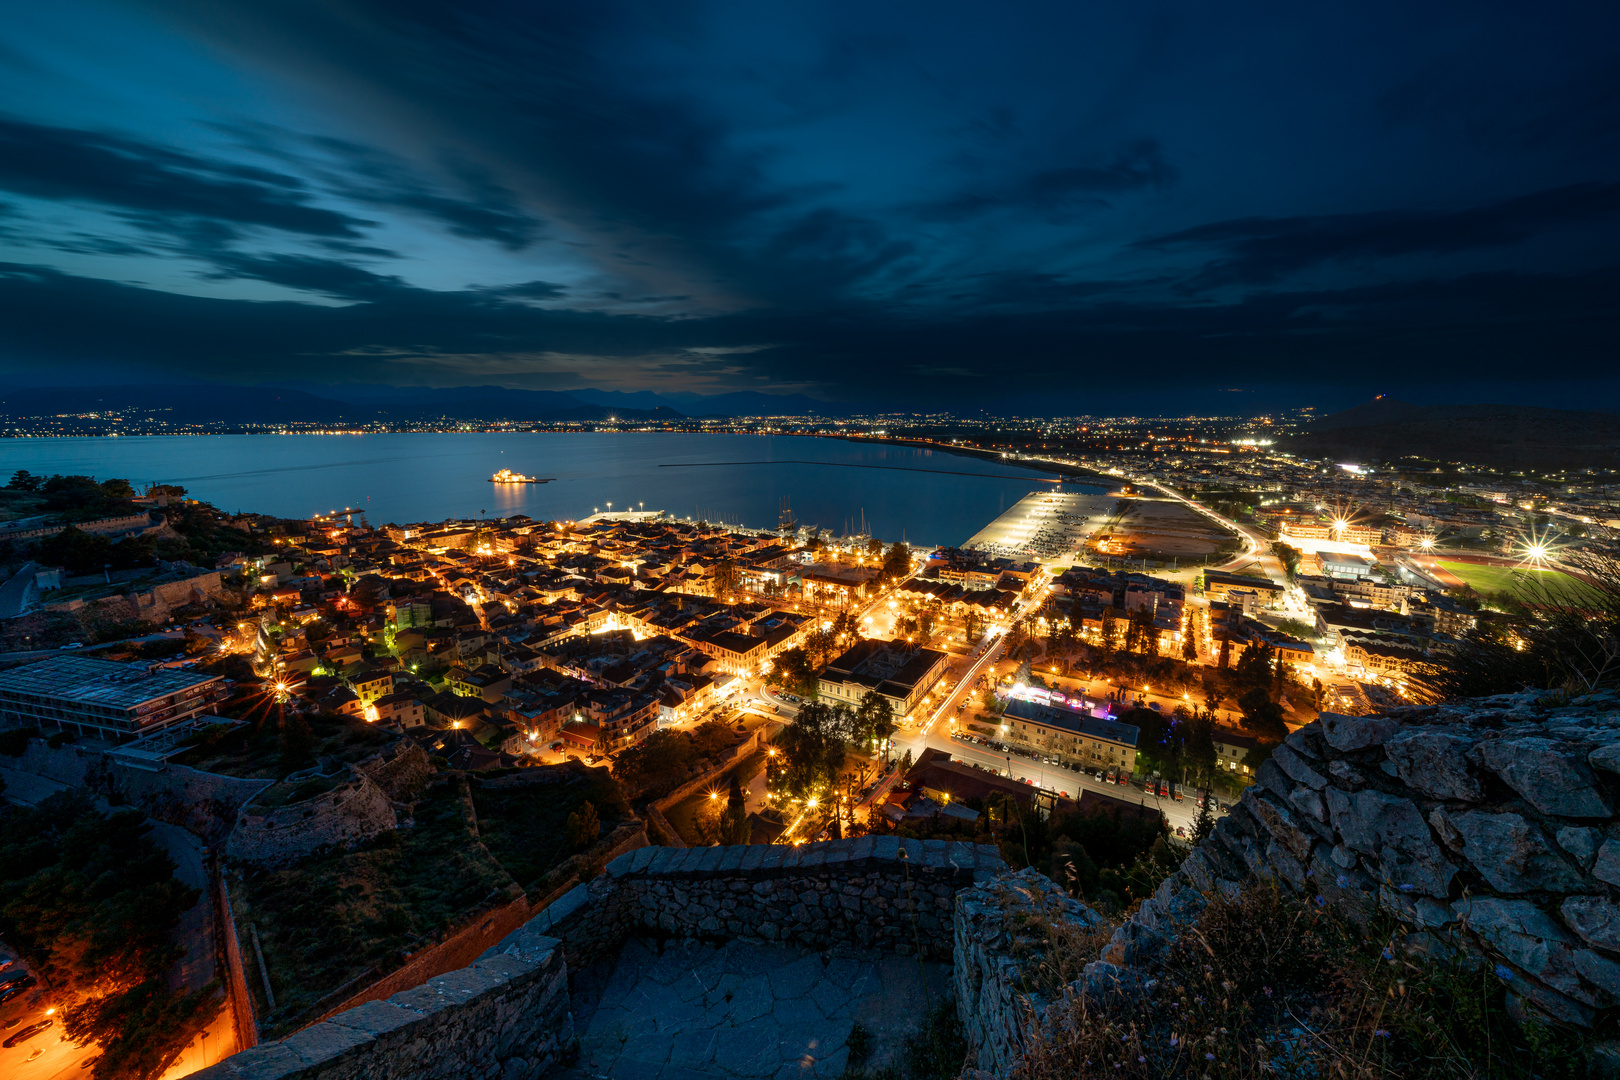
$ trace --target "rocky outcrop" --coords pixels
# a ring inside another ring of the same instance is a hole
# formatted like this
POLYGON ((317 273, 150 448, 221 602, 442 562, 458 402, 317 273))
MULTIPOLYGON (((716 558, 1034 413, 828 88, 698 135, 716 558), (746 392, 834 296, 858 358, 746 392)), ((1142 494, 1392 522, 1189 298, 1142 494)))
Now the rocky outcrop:
POLYGON ((1509 974, 1513 1005, 1582 1026, 1620 1003, 1620 824, 1614 817, 1620 789, 1620 704, 1610 694, 1554 704, 1528 692, 1440 707, 1398 709, 1381 718, 1328 715, 1290 736, 1258 774, 1258 782, 1171 879, 1118 931, 1088 975, 1093 988, 1123 981, 1198 912, 1212 889, 1233 887, 1255 875, 1281 881, 1362 921, 1381 910, 1414 931, 1453 929, 1509 974))

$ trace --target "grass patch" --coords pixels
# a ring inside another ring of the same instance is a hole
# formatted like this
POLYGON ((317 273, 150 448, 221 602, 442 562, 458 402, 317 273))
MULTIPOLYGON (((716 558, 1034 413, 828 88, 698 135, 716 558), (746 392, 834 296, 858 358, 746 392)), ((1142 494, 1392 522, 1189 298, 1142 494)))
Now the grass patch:
POLYGON ((1364 930, 1329 909, 1265 883, 1252 883, 1236 898, 1219 894, 1142 974, 1149 978, 1139 992, 1101 1001, 1073 994, 1054 1004, 1012 1075, 1017 1080, 1153 1080, 1203 1076, 1250 1080, 1278 1077, 1400 1078, 1404 1080, 1461 1080, 1466 1077, 1536 1080, 1593 1075, 1585 1059, 1591 1036, 1533 1023, 1522 1027, 1510 1017, 1506 1004, 1507 982, 1490 964, 1474 961, 1461 942, 1434 934, 1408 942, 1400 926, 1388 925, 1364 930))
MULTIPOLYGON (((267 1036, 283 1033, 309 1018, 301 1015, 322 998, 360 976, 353 989, 400 965, 404 954, 428 942, 491 898, 492 893, 511 884, 511 878, 473 835, 466 811, 464 779, 452 778, 427 789, 416 804, 413 827, 386 833, 359 849, 318 856, 290 869, 247 871, 233 892, 233 905, 247 949, 246 923, 256 925, 278 1008, 265 1024, 267 1036)), ((256 998, 263 991, 250 977, 256 998)))
POLYGON ((601 836, 632 816, 619 785, 604 767, 591 768, 572 762, 556 768, 511 770, 473 780, 472 793, 481 839, 490 853, 532 897, 544 893, 545 878, 575 852, 568 841, 567 817, 590 801, 602 824, 601 836), (486 782, 507 774, 525 779, 538 774, 554 778, 541 782, 530 782, 516 787, 486 782))
POLYGON ((1437 561, 1437 565, 1456 576, 1476 592, 1486 595, 1504 594, 1522 602, 1535 603, 1547 600, 1568 604, 1590 604, 1598 599, 1597 593, 1579 580, 1559 570, 1462 563, 1450 561, 1437 561))

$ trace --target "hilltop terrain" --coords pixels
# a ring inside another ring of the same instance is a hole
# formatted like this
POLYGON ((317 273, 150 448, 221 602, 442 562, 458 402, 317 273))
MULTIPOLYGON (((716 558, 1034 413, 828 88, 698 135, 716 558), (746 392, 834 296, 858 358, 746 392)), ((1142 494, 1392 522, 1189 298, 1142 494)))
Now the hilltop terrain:
POLYGON ((1390 460, 1411 457, 1520 469, 1610 467, 1620 464, 1620 415, 1513 405, 1468 405, 1422 406, 1383 397, 1319 419, 1307 433, 1285 441, 1283 448, 1305 456, 1335 456, 1358 462, 1390 460))

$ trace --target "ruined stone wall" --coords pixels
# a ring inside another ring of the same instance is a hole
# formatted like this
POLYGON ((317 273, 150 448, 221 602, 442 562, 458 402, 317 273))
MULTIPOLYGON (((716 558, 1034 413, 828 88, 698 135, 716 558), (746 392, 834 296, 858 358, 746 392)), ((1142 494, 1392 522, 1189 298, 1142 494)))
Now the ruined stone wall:
POLYGON ((541 930, 565 941, 571 963, 587 962, 616 949, 627 936, 641 933, 716 940, 747 938, 820 949, 839 947, 872 949, 936 960, 950 959, 954 943, 953 906, 956 892, 1007 868, 994 846, 876 836, 803 845, 750 845, 685 849, 646 846, 609 864, 605 875, 573 890, 536 917, 541 930))
POLYGON ((1258 782, 1187 861, 1116 935, 1092 975, 1106 981, 1150 954, 1200 908, 1211 889, 1232 887, 1254 874, 1275 878, 1358 919, 1379 909, 1406 924, 1420 948, 1428 931, 1457 930, 1509 973, 1510 1003, 1579 1025, 1591 1025, 1599 1012, 1620 1004, 1620 706, 1612 694, 1550 704, 1527 692, 1442 707, 1397 709, 1381 717, 1322 716, 1319 721, 1291 735, 1258 774, 1258 782))
POLYGON ((215 842, 224 837, 233 826, 240 808, 271 783, 266 780, 243 779, 172 764, 138 768, 92 747, 70 744, 51 749, 43 739, 34 739, 19 758, 0 758, 0 766, 35 774, 72 788, 84 788, 111 804, 136 807, 157 820, 183 827, 206 841, 215 842))
POLYGON ((199 1080, 370 1080, 536 1080, 557 1063, 573 1041, 566 967, 558 941, 521 930, 469 966, 431 980, 419 986, 338 1014, 276 1042, 261 1044, 192 1075, 199 1080))
POLYGON ((408 801, 430 782, 437 770, 420 744, 409 738, 402 738, 381 752, 357 763, 356 768, 373 779, 391 800, 408 801))
POLYGON ((541 1075, 573 1042, 566 972, 615 954, 630 935, 768 940, 819 948, 863 945, 938 959, 949 957, 955 940, 951 914, 956 893, 1007 871, 993 847, 935 841, 865 838, 797 846, 764 845, 701 849, 639 848, 612 861, 605 874, 572 890, 492 948, 472 965, 392 996, 342 1012, 286 1038, 233 1056, 197 1075, 205 1080, 355 1080, 374 1077, 432 1080, 451 1077, 527 1080, 541 1075))
POLYGON ((347 781, 335 789, 297 803, 267 809, 250 802, 242 807, 225 846, 229 858, 245 862, 273 865, 295 862, 318 850, 360 843, 397 826, 396 813, 385 791, 364 772, 350 768, 347 781))

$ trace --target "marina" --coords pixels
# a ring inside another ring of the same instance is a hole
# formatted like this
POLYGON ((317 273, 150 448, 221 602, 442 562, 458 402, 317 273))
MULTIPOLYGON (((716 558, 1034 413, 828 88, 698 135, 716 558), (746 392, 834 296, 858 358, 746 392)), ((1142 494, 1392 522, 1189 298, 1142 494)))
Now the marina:
POLYGON ((1069 560, 1081 550, 1087 539, 1104 521, 1114 500, 1112 496, 1094 491, 1035 491, 1024 497, 973 536, 964 546, 999 556, 1023 558, 1033 557, 1048 561, 1069 560))

